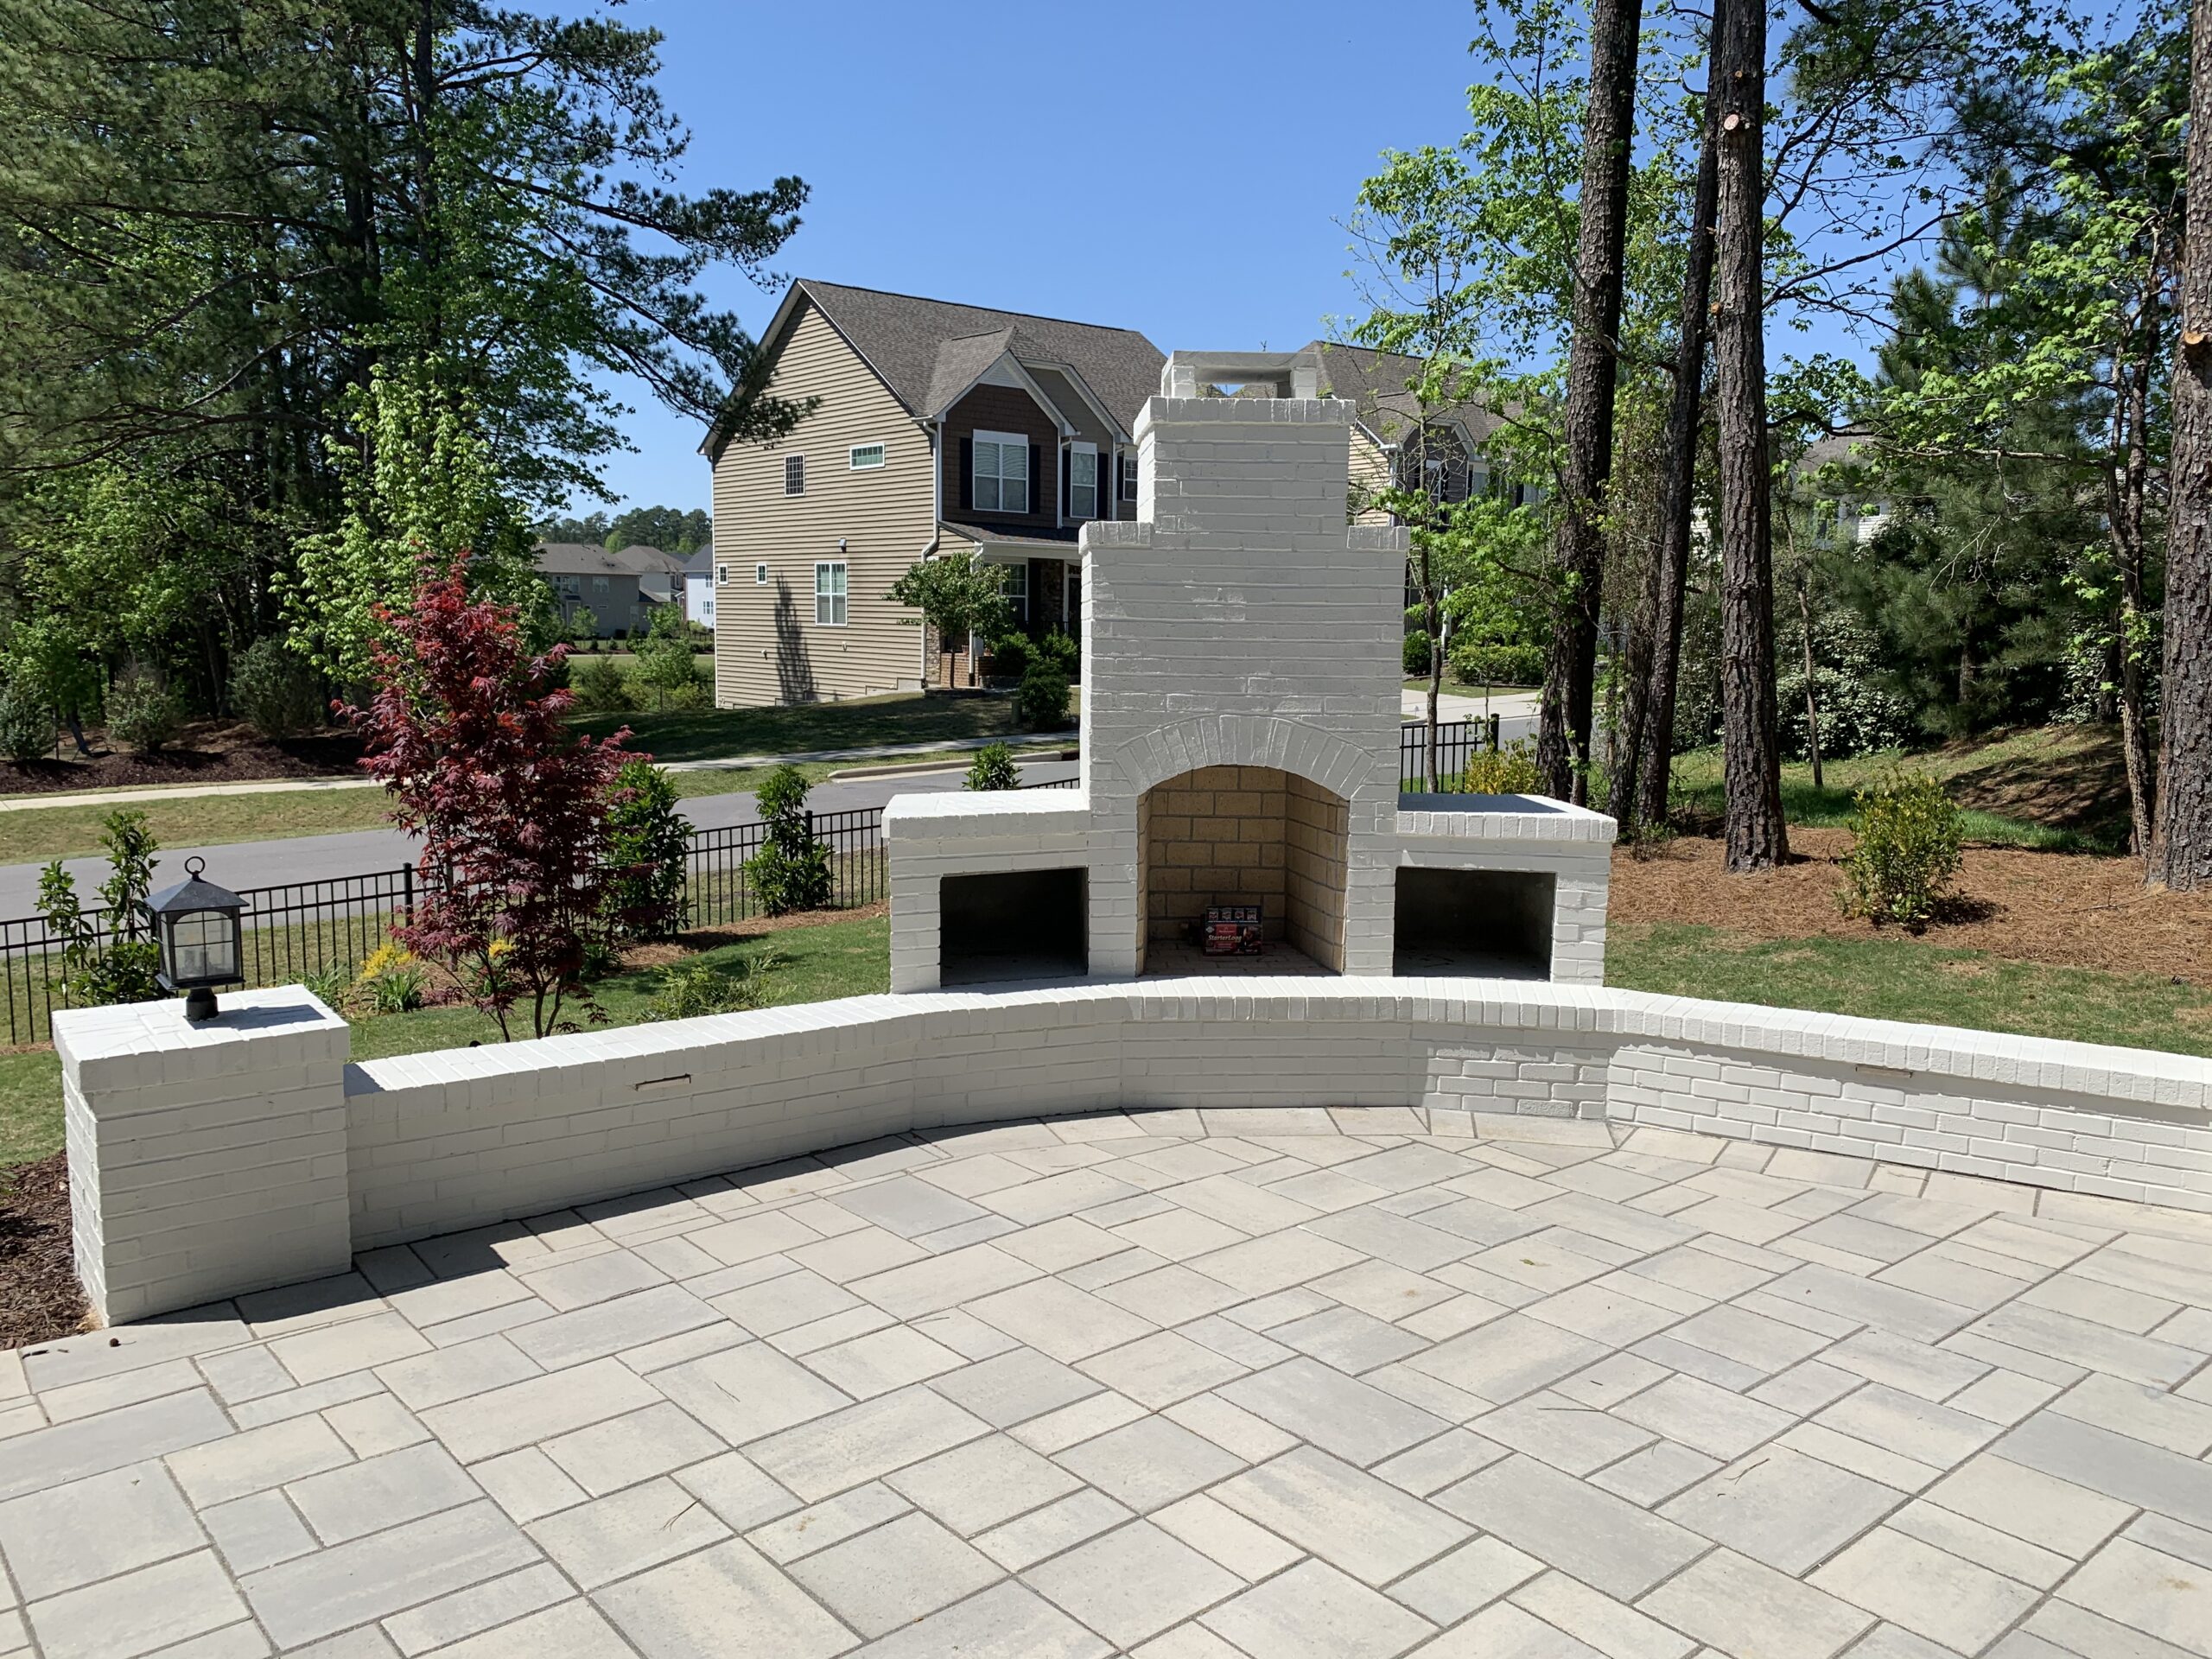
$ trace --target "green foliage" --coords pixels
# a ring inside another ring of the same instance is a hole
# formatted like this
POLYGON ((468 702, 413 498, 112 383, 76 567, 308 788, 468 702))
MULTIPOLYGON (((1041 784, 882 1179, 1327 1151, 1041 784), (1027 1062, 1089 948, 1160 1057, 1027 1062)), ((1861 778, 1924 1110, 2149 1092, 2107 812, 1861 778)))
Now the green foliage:
POLYGON ((1853 846, 1843 861, 1844 884, 1839 896, 1847 914, 1866 917, 1876 923, 1896 922, 1916 931, 1930 919, 1948 884, 1961 867, 1963 826, 1959 810, 1933 776, 1897 768, 1854 795, 1853 846))
POLYGON ((612 658, 589 655, 580 664, 570 658, 569 688, 575 697, 577 710, 586 713, 615 713, 632 708, 632 697, 627 677, 612 658))
POLYGON ((342 1013, 354 979, 353 965, 345 961, 334 961, 301 975, 300 982, 303 988, 334 1011, 342 1013))
POLYGON ((1027 636, 1017 631, 1001 635, 990 648, 994 672, 1000 677, 1018 678, 1026 672, 1032 658, 1032 645, 1027 636))
POLYGON ((972 791, 994 791, 1019 788, 1019 774, 1009 747, 1005 743, 996 742, 986 746, 978 752, 966 776, 964 789, 972 791))
POLYGON ((655 1021, 694 1018, 759 1008, 766 1003, 769 977, 782 963, 773 952, 739 958, 725 969, 701 960, 676 964, 664 970, 646 1010, 645 1018, 655 1021))
POLYGON ((1402 646, 1402 671, 1408 678, 1426 678, 1431 672, 1433 647, 1433 637, 1424 629, 1414 629, 1405 635, 1402 646))
POLYGON ((766 830, 762 850, 745 864, 746 877, 766 914, 772 917, 820 908, 828 903, 833 887, 827 847, 817 839, 805 804, 809 787, 803 772, 795 766, 785 765, 771 769, 756 791, 756 804, 766 830))
POLYGON ((677 809, 678 797, 671 775, 640 756, 625 762, 616 775, 611 810, 609 860, 620 873, 610 889, 609 902, 620 932, 628 938, 650 940, 673 938, 685 919, 684 893, 691 824, 677 809))
POLYGON ((1077 677, 1080 664, 1080 647, 1072 637, 1055 627, 1048 632, 1035 645, 1035 659, 1056 668, 1072 683, 1077 677))
POLYGON ((151 670, 136 665, 124 671, 108 690, 105 699, 107 731, 111 741, 139 753, 157 753, 175 740, 183 725, 184 711, 175 690, 151 670))
POLYGON ((1016 714, 1022 725, 1032 730, 1055 731, 1065 728, 1068 720, 1072 690, 1067 674, 1055 664, 1041 658, 1030 663, 1015 695, 1016 714))
POLYGON ((632 676, 638 684, 655 693, 658 710, 666 712, 672 695, 678 708, 692 706, 700 701, 700 687, 688 625, 673 605, 657 607, 652 615, 650 632, 635 645, 632 676))
POLYGON ((403 946, 389 941, 374 950, 365 961, 355 988, 365 999, 371 1012, 381 1015, 412 1013, 424 1007, 429 984, 428 967, 403 946))
POLYGON ((1539 790, 1540 779, 1531 744, 1524 739, 1497 750, 1484 750, 1471 753, 1458 781, 1459 791, 1478 794, 1527 794, 1539 790))
POLYGON ((372 674, 374 649, 389 633, 384 618, 405 607, 426 558, 441 569, 467 550, 472 596, 495 600, 517 610, 531 648, 541 651, 558 635, 551 594, 535 571, 528 534, 500 475, 491 447, 479 433, 474 400, 450 396, 440 384, 445 365, 433 357, 396 372, 378 367, 347 402, 352 442, 330 441, 330 457, 345 489, 346 512, 335 532, 302 539, 295 570, 279 584, 294 644, 318 670, 345 684, 365 684, 372 674))
POLYGON ((1014 630, 1016 624, 1004 592, 1004 568, 967 556, 949 555, 919 560, 905 571, 885 596, 890 602, 916 609, 920 616, 901 620, 930 626, 942 639, 963 648, 971 633, 995 639, 1014 630))
MULTIPOLYGON (((1840 609, 1815 614, 1814 621, 1815 680, 1821 747, 1824 760, 1907 747, 1920 729, 1911 705, 1891 690, 1871 635, 1854 613, 1840 609)), ((1788 636, 1797 631, 1784 626, 1777 688, 1779 718, 1784 753, 1799 759, 1808 755, 1802 652, 1788 636)))
POLYGON ((0 691, 0 753, 18 764, 47 757, 54 748, 56 726, 50 704, 42 696, 29 676, 10 680, 0 691))
POLYGON ((41 870, 37 907, 53 935, 61 942, 62 990, 72 1006, 102 1006, 158 1000, 165 995, 158 982, 159 954, 145 906, 158 846, 143 812, 118 809, 103 820, 102 845, 110 862, 111 874, 98 891, 102 908, 92 915, 82 910, 73 879, 56 859, 41 870))
POLYGON ((328 707, 320 683, 310 665, 271 635, 254 642, 234 659, 230 684, 231 702, 235 711, 266 739, 282 739, 318 728, 324 724, 328 707))
POLYGON ((1463 686, 1530 686, 1541 684, 1544 675, 1544 652, 1535 645, 1491 645, 1469 640, 1455 645, 1450 652, 1449 667, 1452 677, 1463 686))

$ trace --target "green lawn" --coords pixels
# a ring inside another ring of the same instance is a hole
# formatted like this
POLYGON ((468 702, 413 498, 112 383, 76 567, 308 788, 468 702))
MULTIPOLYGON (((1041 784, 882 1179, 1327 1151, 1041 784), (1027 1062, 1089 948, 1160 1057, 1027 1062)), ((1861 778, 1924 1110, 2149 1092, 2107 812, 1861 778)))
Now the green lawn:
MULTIPOLYGON (((806 1002, 883 991, 888 988, 888 921, 881 916, 759 933, 700 954, 696 959, 722 967, 772 950, 782 962, 764 981, 770 1005, 806 1002)), ((60 1064, 51 1049, 0 1053, 0 1167, 45 1156, 62 1146, 60 1064)), ((441 1007, 405 1014, 364 1017, 353 1022, 353 1058, 365 1059, 500 1040, 495 1023, 470 1008, 441 1007)), ((611 1024, 628 1026, 645 1020, 659 970, 613 976, 597 988, 611 1024)), ((517 1029, 527 1036, 527 1012, 517 1029)))
POLYGON ((665 714, 643 712, 584 716, 575 722, 581 729, 604 735, 626 724, 632 730, 632 745, 666 762, 745 754, 882 746, 985 737, 1020 737, 1010 697, 908 694, 837 702, 741 709, 708 709, 665 714))
MULTIPOLYGON (((1962 807, 1969 840, 2041 850, 2116 853, 2126 850, 2127 827, 2124 791, 2115 799, 2109 774, 2114 763, 2109 735, 2094 728, 2035 728, 1913 753, 1891 750, 1830 761, 1823 767, 1823 787, 1814 787, 1809 763, 1788 763, 1783 768, 1783 805, 1789 822, 1813 827, 1845 827, 1853 815, 1853 791, 1872 782, 1894 764, 1929 773, 1940 779, 1962 807)), ((1720 751, 1716 746, 1676 756, 1672 769, 1676 806, 1694 819, 1718 820, 1724 805, 1720 751)))
POLYGON ((1713 928, 1678 924, 1615 925, 1608 931, 1607 983, 1658 993, 2212 1056, 2212 1004, 2204 988, 2152 976, 2126 975, 2017 961, 1903 939, 1755 939, 1713 928))

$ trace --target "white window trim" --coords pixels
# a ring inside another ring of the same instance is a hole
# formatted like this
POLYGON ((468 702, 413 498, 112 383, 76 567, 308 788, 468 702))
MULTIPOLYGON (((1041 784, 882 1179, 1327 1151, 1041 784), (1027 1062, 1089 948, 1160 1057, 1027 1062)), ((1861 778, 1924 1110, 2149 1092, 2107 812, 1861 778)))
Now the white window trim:
POLYGON ((882 470, 887 464, 887 446, 881 442, 850 446, 849 449, 849 471, 882 470), (872 461, 863 461, 861 457, 872 452, 874 457, 872 461))
POLYGON ((815 567, 815 618, 817 626, 848 626, 849 578, 849 561, 816 561, 815 567), (831 591, 824 593, 822 578, 825 571, 837 572, 842 578, 842 588, 833 576, 831 591), (825 621, 823 613, 824 599, 831 601, 832 617, 825 621), (843 617, 833 613, 841 607, 847 613, 843 617))
POLYGON ((783 493, 785 497, 800 497, 805 495, 805 455, 802 453, 783 456, 783 493), (799 488, 794 491, 791 486, 792 475, 791 464, 794 461, 798 463, 799 488))
POLYGON ((755 563, 753 579, 755 586, 766 586, 768 581, 768 565, 765 563, 755 563))
POLYGON ((997 568, 1007 575, 1002 575, 1003 590, 1009 604, 1025 627, 1029 623, 1031 599, 1028 584, 1029 563, 1024 561, 999 561, 997 568))
POLYGON ((717 563, 715 569, 715 586, 728 585, 730 582, 730 565, 727 563, 717 563))
POLYGON ((1030 476, 1029 453, 1033 443, 1027 435, 978 429, 972 434, 970 467, 970 497, 976 511, 1005 512, 1025 516, 1036 512, 1034 499, 1037 480, 1030 476), (1002 470, 992 475, 1000 486, 1001 505, 985 506, 981 504, 979 485, 983 476, 978 469, 981 446, 986 443, 1017 448, 1024 461, 1025 506, 1017 510, 1003 506, 1005 474, 1002 470))
POLYGON ((1097 445, 1086 442, 1074 442, 1068 446, 1069 461, 1068 518, 1078 523, 1107 516, 1101 511, 1101 471, 1097 445), (1079 455, 1089 455, 1092 462, 1092 502, 1088 512, 1079 510, 1073 493, 1076 488, 1074 458, 1079 455))

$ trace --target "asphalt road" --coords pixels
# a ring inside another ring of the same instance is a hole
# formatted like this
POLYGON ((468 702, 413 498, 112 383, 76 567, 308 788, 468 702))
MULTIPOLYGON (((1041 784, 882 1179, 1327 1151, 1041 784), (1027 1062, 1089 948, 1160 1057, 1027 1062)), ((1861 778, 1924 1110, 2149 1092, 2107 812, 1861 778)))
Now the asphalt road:
MULTIPOLYGON (((394 830, 377 830, 213 846, 164 849, 156 865, 156 887, 183 879, 183 860, 194 855, 206 859, 207 878, 234 890, 299 883, 391 870, 414 858, 414 841, 394 830)), ((959 789, 963 770, 953 770, 816 785, 809 798, 816 811, 829 812, 883 805, 894 793, 959 789)), ((696 828, 717 828, 754 821, 759 815, 749 791, 689 798, 681 808, 696 828)), ((0 865, 0 919, 34 915, 41 864, 0 865)), ((1509 742, 1533 736, 1535 726, 1533 694, 1502 694, 1490 705, 1502 715, 1502 736, 1509 742)), ((64 861, 85 900, 109 874, 105 861, 96 856, 64 861)), ((1439 712, 1446 720, 1480 718, 1483 698, 1447 693, 1439 712)), ((1050 781, 1076 775, 1075 761, 1045 761, 1024 766, 1025 781, 1050 781)), ((1423 700, 1409 690, 1403 698, 1408 717, 1418 717, 1423 700)))
MULTIPOLYGON (((395 869, 413 861, 416 842, 395 830, 375 830, 260 842, 162 849, 156 864, 156 887, 184 878, 184 860, 195 855, 207 860, 206 877, 234 890, 306 882, 395 869)), ((819 813, 883 805, 895 793, 959 789, 965 773, 957 770, 815 785, 809 804, 819 813)), ((686 798, 679 808, 697 829, 718 828, 755 821, 759 817, 751 791, 686 798)), ((0 866, 0 919, 33 916, 41 864, 0 866)), ((96 856, 66 861, 64 868, 75 877, 80 899, 92 903, 92 891, 110 873, 105 859, 96 856)), ((1044 782, 1075 776, 1077 767, 1073 761, 1042 761, 1023 766, 1024 781, 1044 782)))

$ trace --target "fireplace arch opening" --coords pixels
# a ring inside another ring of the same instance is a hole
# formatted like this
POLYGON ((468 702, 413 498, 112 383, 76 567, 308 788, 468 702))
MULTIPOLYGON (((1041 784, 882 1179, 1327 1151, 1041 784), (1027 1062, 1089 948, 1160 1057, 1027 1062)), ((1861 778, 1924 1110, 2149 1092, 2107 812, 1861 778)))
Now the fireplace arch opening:
POLYGON ((1319 971, 1343 972, 1349 807, 1344 798, 1298 774, 1274 767, 1225 765, 1199 768, 1164 780, 1145 791, 1139 800, 1141 972, 1183 972, 1265 964, 1265 972, 1294 971, 1300 956, 1319 971), (1205 956, 1198 933, 1210 908, 1254 906, 1261 912, 1263 950, 1259 957, 1205 956))

